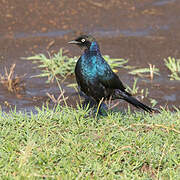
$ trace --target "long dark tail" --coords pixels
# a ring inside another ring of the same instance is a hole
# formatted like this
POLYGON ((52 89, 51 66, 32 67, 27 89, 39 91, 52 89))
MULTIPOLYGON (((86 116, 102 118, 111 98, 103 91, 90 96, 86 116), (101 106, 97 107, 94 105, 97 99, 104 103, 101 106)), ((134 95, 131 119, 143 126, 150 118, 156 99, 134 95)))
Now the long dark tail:
POLYGON ((146 105, 142 103, 128 93, 124 92, 123 92, 120 90, 116 90, 115 94, 116 98, 118 97, 122 99, 123 99, 137 108, 140 108, 147 112, 151 112, 150 113, 155 111, 153 108, 149 107, 146 105))

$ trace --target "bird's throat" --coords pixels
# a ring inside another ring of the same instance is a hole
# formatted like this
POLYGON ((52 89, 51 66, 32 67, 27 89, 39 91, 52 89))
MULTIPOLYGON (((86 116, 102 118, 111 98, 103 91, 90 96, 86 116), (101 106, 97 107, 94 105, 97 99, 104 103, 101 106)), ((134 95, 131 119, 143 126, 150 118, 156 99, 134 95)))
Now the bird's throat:
POLYGON ((90 51, 99 51, 99 46, 97 42, 95 41, 93 42, 92 42, 89 48, 90 51))

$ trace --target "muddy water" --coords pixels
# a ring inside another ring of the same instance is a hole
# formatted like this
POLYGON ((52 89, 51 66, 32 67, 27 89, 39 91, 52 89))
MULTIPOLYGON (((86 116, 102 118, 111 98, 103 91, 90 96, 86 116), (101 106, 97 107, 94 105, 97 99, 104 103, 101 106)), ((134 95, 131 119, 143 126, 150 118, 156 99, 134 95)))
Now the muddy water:
MULTIPOLYGON (((69 56, 80 55, 81 51, 76 47, 68 45, 67 41, 72 39, 82 32, 93 34, 99 42, 103 54, 107 54, 113 57, 120 57, 129 59, 129 65, 133 65, 139 67, 147 67, 149 63, 156 65, 160 70, 161 76, 156 76, 152 82, 147 79, 140 79, 138 85, 142 88, 149 88, 149 97, 158 100, 158 106, 167 106, 171 108, 174 105, 179 106, 180 102, 180 82, 176 81, 169 81, 168 76, 169 72, 164 65, 164 58, 170 56, 180 58, 180 0, 139 0, 135 1, 111 0, 106 1, 92 0, 83 1, 79 0, 56 0, 52 1, 44 0, 2 0, 0 4, 0 65, 1 73, 4 74, 4 67, 8 68, 14 63, 16 63, 15 73, 19 75, 27 74, 23 79, 26 85, 25 90, 22 94, 18 95, 9 92, 0 84, 0 104, 3 110, 7 111, 16 106, 17 110, 26 111, 35 110, 35 106, 40 106, 47 101, 46 91, 57 96, 59 92, 56 84, 45 84, 46 78, 30 78, 40 73, 40 69, 34 69, 35 66, 29 61, 22 60, 21 57, 25 57, 40 53, 48 54, 46 52, 55 53, 62 47, 67 50, 69 56), (54 42, 50 48, 49 45, 52 41, 54 42)), ((71 82, 75 82, 75 79, 69 78, 72 80, 67 79, 60 85, 67 91, 65 95, 69 97, 68 102, 69 105, 75 105, 78 97, 74 89, 65 87, 71 82)), ((127 70, 120 70, 119 75, 123 82, 131 86, 133 82, 133 76, 129 75, 127 70)), ((121 102, 120 107, 128 107, 121 102)), ((144 102, 149 103, 145 98, 144 102)))

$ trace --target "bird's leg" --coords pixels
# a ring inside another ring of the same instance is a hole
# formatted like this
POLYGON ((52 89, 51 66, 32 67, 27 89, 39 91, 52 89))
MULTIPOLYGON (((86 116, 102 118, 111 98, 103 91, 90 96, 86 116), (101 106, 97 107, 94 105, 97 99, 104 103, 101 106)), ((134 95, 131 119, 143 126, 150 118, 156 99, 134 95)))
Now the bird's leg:
POLYGON ((95 100, 92 99, 92 98, 85 95, 83 95, 84 99, 82 103, 82 107, 83 109, 87 109, 88 106, 88 109, 93 108, 97 105, 96 104, 95 100))
POLYGON ((107 114, 107 112, 108 108, 106 104, 102 102, 100 106, 98 114, 104 116, 108 115, 107 114))
POLYGON ((85 110, 88 106, 88 110, 90 108, 92 108, 96 105, 94 101, 90 98, 85 98, 83 102, 82 101, 82 106, 85 110))
POLYGON ((97 107, 96 110, 96 115, 100 115, 105 116, 107 115, 107 111, 108 109, 107 105, 103 102, 104 98, 102 98, 99 102, 97 107))
POLYGON ((84 99, 81 105, 83 109, 87 109, 88 107, 88 109, 94 107, 96 103, 92 98, 86 95, 86 94, 79 90, 78 92, 80 96, 84 98, 84 99))
POLYGON ((99 103, 92 98, 87 96, 86 97, 84 96, 85 99, 84 100, 82 104, 82 107, 85 109, 91 109, 90 114, 91 114, 96 117, 98 115, 106 116, 107 114, 108 107, 107 106, 103 101, 103 98, 99 103))

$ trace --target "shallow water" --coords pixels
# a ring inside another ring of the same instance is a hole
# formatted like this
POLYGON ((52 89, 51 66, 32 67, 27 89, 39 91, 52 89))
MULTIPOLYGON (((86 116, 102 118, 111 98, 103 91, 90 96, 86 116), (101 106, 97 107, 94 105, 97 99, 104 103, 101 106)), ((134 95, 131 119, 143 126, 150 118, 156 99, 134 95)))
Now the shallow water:
MULTIPOLYGON (((35 111, 35 106, 40 106, 48 100, 46 92, 57 95, 60 93, 56 84, 45 84, 46 78, 30 78, 40 73, 39 69, 34 69, 35 65, 30 61, 21 60, 21 57, 25 57, 40 53, 48 54, 46 52, 55 53, 62 47, 68 51, 67 56, 81 55, 81 50, 74 46, 67 44, 67 41, 75 38, 81 32, 93 34, 99 42, 102 54, 107 54, 113 57, 129 59, 129 65, 140 67, 148 67, 148 63, 155 64, 160 70, 161 76, 156 76, 152 82, 147 79, 139 79, 138 84, 141 88, 149 88, 149 97, 158 100, 157 107, 162 106, 167 106, 171 109, 173 105, 179 106, 180 102, 180 82, 176 81, 170 81, 168 77, 169 72, 164 65, 164 58, 170 56, 180 58, 180 50, 179 46, 180 42, 180 2, 176 0, 138 0, 134 2, 129 2, 112 0, 108 1, 74 1, 56 0, 52 1, 40 0, 24 0, 20 3, 17 1, 3 0, 0 6, 0 65, 1 73, 4 73, 4 67, 10 67, 12 63, 16 63, 15 73, 19 75, 27 74, 23 79, 26 84, 26 90, 22 95, 18 96, 8 92, 1 84, 0 93, 0 104, 3 110, 7 111, 16 106, 17 110, 26 111, 35 111), (54 42, 52 46, 48 46, 53 40, 54 42)), ((79 102, 78 95, 74 89, 65 87, 67 84, 75 82, 75 78, 67 78, 61 85, 65 89, 67 98, 68 105, 76 106, 76 101, 79 102)), ((119 75, 123 82, 132 87, 134 77, 128 74, 128 70, 119 69, 119 75)), ((127 103, 120 102, 119 108, 127 107, 127 103)), ((143 102, 149 103, 148 99, 144 99, 143 102)))

